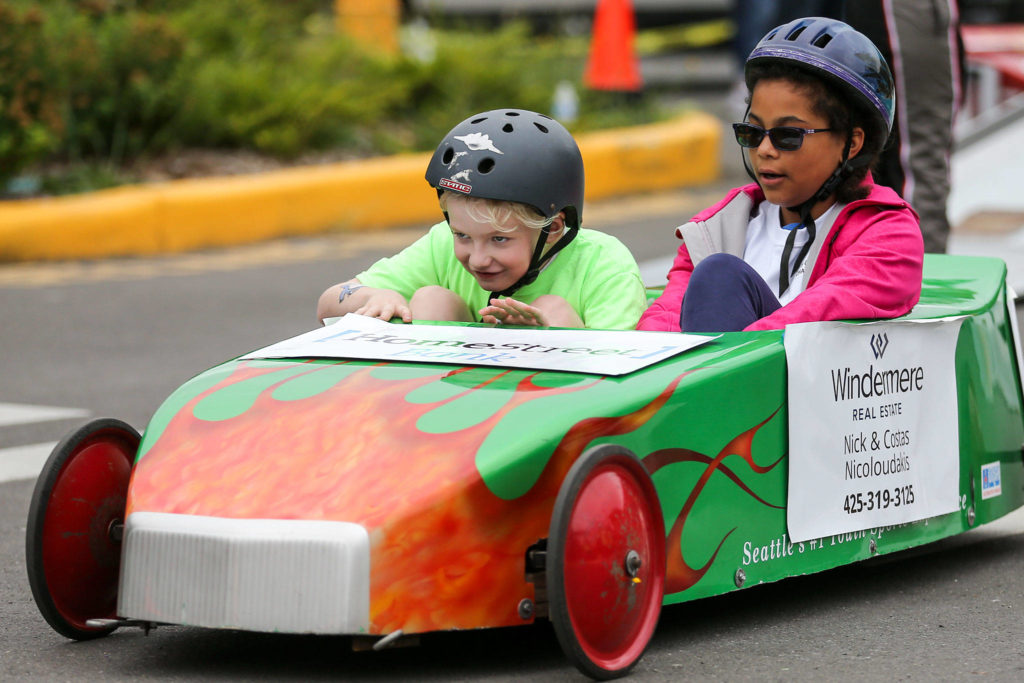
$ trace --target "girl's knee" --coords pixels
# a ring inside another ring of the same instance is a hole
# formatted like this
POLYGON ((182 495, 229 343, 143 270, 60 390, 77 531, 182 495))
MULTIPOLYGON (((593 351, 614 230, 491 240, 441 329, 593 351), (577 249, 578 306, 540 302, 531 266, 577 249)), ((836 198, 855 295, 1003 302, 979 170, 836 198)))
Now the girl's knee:
POLYGON ((703 276, 714 276, 729 275, 735 273, 738 269, 742 269, 745 262, 740 258, 731 254, 725 253, 715 253, 706 257, 699 262, 694 269, 694 276, 699 270, 703 276))
POLYGON ((695 284, 699 287, 705 286, 717 288, 732 283, 737 283, 741 281, 745 271, 749 266, 740 258, 730 254, 722 253, 715 253, 705 258, 698 263, 691 276, 691 287, 695 284))
POLYGON ((708 267, 733 267, 741 263, 744 263, 743 259, 730 253, 718 252, 708 256, 701 261, 702 264, 708 264, 708 267))

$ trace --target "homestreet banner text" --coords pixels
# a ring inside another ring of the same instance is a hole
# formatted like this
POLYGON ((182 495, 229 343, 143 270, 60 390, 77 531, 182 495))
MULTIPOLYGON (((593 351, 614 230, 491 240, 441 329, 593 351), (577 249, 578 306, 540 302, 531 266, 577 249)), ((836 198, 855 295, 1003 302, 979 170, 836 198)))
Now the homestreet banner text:
POLYGON ((467 365, 477 365, 544 370, 557 370, 604 375, 622 375, 650 365, 710 341, 715 337, 674 333, 552 329, 488 326, 394 324, 361 315, 348 314, 332 324, 247 354, 242 358, 342 358, 467 365))

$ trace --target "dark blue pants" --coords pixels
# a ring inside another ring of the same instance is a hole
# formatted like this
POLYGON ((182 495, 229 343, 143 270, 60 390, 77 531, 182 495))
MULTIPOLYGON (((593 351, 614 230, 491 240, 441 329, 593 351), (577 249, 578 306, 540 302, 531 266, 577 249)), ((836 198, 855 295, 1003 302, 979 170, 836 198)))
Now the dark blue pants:
POLYGON ((781 307, 780 302, 760 275, 748 264, 738 257, 723 253, 716 253, 702 260, 693 271, 682 303, 681 314, 681 329, 685 332, 717 332, 740 331, 757 320, 768 315, 781 307))

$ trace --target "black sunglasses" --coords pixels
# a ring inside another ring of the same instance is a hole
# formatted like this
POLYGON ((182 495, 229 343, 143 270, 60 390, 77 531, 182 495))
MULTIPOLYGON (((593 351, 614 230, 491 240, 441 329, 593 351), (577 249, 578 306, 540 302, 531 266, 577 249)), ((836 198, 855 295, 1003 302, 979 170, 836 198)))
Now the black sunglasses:
POLYGON ((797 151, 802 145, 805 135, 835 130, 830 128, 810 129, 788 126, 782 126, 774 127, 768 130, 754 124, 746 123, 734 123, 733 127, 737 143, 741 146, 747 148, 755 148, 759 146, 767 134, 773 146, 780 151, 797 151))

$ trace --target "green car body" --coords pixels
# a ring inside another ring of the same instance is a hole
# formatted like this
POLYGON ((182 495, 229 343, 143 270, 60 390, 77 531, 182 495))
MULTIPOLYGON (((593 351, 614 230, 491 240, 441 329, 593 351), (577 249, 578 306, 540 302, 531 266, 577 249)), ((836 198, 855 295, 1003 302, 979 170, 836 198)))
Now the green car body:
MULTIPOLYGON (((369 616, 353 631, 376 635, 523 624, 544 613, 545 592, 527 557, 547 537, 559 490, 573 463, 598 445, 613 444, 637 455, 654 484, 665 534, 664 604, 683 602, 834 567, 936 541, 998 518, 1022 505, 1024 424, 1019 362, 1005 264, 995 259, 928 256, 921 300, 909 317, 917 320, 965 315, 955 352, 960 458, 960 510, 921 521, 792 543, 787 532, 788 421, 786 356, 783 331, 727 333, 690 351, 625 376, 605 377, 570 373, 432 364, 312 359, 231 361, 197 376, 168 398, 144 433, 128 495, 129 545, 132 515, 139 512, 247 519, 300 519, 354 523, 367 529, 369 616), (982 499, 979 478, 981 466, 999 461, 1003 495, 982 499), (523 611, 524 599, 538 609, 523 611)), ((129 599, 118 613, 144 619, 190 624, 188 617, 142 611, 129 599)), ((136 568, 130 547, 121 573, 138 581, 153 570, 136 568)))

